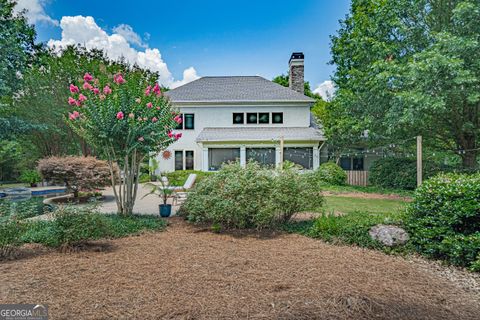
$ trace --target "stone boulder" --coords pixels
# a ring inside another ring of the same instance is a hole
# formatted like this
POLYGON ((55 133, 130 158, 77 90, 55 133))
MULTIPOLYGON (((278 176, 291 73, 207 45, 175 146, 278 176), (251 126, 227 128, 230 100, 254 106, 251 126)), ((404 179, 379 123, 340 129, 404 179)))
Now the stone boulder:
POLYGON ((403 229, 397 226, 389 225, 384 225, 381 224, 374 226, 370 229, 369 234, 371 238, 380 242, 386 246, 392 247, 405 244, 409 240, 409 236, 407 232, 403 229))

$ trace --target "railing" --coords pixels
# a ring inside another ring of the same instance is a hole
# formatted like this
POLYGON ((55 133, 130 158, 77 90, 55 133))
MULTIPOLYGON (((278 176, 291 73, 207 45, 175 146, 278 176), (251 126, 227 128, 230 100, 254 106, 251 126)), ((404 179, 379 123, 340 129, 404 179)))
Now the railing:
POLYGON ((348 170, 347 172, 346 170, 347 176, 347 183, 350 185, 363 186, 367 186, 368 182, 368 171, 352 171, 348 170))

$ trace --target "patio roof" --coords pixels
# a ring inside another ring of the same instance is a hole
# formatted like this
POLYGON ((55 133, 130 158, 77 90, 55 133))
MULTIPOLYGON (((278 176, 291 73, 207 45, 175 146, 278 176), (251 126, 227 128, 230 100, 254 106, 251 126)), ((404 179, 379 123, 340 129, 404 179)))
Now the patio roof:
POLYGON ((196 140, 198 142, 212 142, 235 141, 278 141, 283 137, 284 141, 322 141, 326 140, 321 130, 310 127, 251 127, 249 128, 243 127, 237 128, 206 128, 200 132, 196 140))

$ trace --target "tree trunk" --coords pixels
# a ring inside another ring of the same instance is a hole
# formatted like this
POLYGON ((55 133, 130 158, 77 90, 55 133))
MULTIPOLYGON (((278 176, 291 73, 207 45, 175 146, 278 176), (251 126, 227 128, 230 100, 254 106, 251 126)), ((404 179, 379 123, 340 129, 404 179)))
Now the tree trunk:
POLYGON ((478 165, 477 161, 477 157, 478 153, 477 150, 473 150, 471 151, 465 151, 465 153, 461 155, 462 157, 462 164, 464 169, 476 169, 478 165))
POLYGON ((111 181, 117 205, 117 213, 124 216, 132 214, 137 194, 138 186, 138 178, 140 170, 140 164, 143 158, 136 150, 124 157, 123 172, 123 178, 120 174, 119 182, 116 179, 113 168, 114 162, 112 160, 116 158, 112 147, 111 153, 108 153, 111 176, 111 181))

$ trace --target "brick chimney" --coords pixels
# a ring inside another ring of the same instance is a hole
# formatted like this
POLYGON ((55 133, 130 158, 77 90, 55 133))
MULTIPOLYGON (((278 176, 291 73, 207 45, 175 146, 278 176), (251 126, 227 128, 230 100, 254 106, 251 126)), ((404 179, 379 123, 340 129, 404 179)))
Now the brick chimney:
POLYGON ((289 88, 302 94, 304 94, 304 54, 301 52, 294 52, 291 56, 289 63, 289 88))

